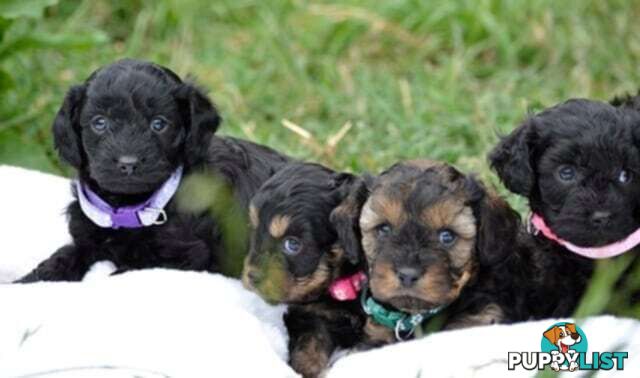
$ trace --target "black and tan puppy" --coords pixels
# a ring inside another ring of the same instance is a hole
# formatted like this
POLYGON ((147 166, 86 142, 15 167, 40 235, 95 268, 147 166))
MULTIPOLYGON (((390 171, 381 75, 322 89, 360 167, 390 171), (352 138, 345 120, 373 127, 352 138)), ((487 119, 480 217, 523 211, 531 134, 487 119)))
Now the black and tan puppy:
MULTIPOLYGON (((366 261, 370 299, 362 302, 369 316, 365 329, 365 344, 388 343, 409 337, 428 318, 439 313, 446 314, 448 328, 487 324, 504 321, 503 303, 496 294, 504 269, 503 263, 509 260, 519 227, 519 217, 504 200, 489 192, 473 177, 464 175, 448 164, 423 160, 397 163, 367 184, 369 194, 361 209, 357 224, 344 223, 346 233, 359 229, 366 261)), ((358 207, 352 206, 350 211, 337 210, 336 214, 346 216, 358 207)))
POLYGON ((220 255, 224 254, 220 222, 207 214, 182 211, 176 207, 175 194, 181 190, 184 177, 196 172, 208 172, 216 175, 231 188, 235 201, 246 208, 253 192, 287 159, 270 149, 232 138, 220 138, 213 136, 221 120, 214 106, 203 92, 192 84, 184 82, 172 71, 156 64, 134 60, 122 60, 95 71, 83 84, 74 86, 69 90, 53 124, 54 143, 62 159, 76 169, 78 178, 73 187, 76 200, 68 207, 69 229, 74 243, 61 248, 19 282, 30 282, 40 280, 80 280, 93 262, 110 259, 120 271, 153 267, 218 271, 220 255))
MULTIPOLYGON (((279 171, 263 185, 253 198, 250 208, 250 221, 252 226, 251 249, 246 259, 243 275, 243 284, 270 302, 291 304, 285 317, 285 322, 289 332, 290 363, 295 370, 307 377, 317 377, 327 366, 332 352, 337 348, 348 348, 360 342, 364 315, 357 301, 339 302, 330 296, 329 287, 338 277, 354 275, 359 269, 359 257, 357 252, 346 258, 335 225, 330 222, 331 214, 348 196, 359 179, 349 174, 337 173, 319 165, 304 163, 292 163, 279 171)), ((354 195, 365 195, 354 191, 354 195)))
MULTIPOLYGON (((527 198, 531 211, 531 236, 521 239, 530 251, 528 259, 530 282, 526 290, 526 297, 519 306, 521 318, 561 317, 571 315, 583 293, 594 268, 594 259, 614 257, 629 251, 635 255, 640 238, 640 155, 636 146, 640 138, 640 114, 622 107, 618 108, 606 103, 586 100, 569 100, 530 117, 499 143, 490 154, 489 160, 505 186, 513 192, 527 198)), ((628 106, 632 106, 634 101, 628 101, 628 106)))

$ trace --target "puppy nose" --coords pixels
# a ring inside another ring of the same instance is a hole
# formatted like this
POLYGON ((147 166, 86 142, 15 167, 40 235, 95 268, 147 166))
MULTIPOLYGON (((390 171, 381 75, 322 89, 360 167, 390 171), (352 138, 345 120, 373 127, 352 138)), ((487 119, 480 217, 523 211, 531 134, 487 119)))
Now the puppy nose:
POLYGON ((396 273, 398 278, 403 286, 407 287, 411 287, 417 282, 420 277, 420 272, 416 268, 408 267, 404 267, 397 269, 396 273))
POLYGON ((119 158, 117 162, 118 167, 121 172, 127 175, 131 175, 136 169, 138 161, 138 158, 134 156, 124 155, 119 158))
POLYGON ((596 211, 592 213, 591 217, 591 221, 593 225, 598 226, 605 226, 608 222, 610 218, 611 214, 611 212, 607 211, 596 211))
POLYGON ((573 333, 572 335, 571 333, 571 338, 574 340, 576 340, 581 336, 577 333, 573 333))

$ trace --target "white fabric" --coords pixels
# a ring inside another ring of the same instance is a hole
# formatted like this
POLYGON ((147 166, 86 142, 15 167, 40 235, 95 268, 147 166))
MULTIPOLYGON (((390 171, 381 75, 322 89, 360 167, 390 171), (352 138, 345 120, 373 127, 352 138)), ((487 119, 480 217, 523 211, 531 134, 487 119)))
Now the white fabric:
MULTIPOLYGON (((400 343, 363 353, 349 355, 337 361, 328 376, 330 378, 355 378, 358 371, 372 372, 372 377, 412 378, 417 377, 464 377, 485 378, 508 377, 534 377, 537 371, 527 371, 521 368, 511 371, 507 370, 507 360, 508 352, 540 352, 540 344, 543 332, 559 320, 544 320, 511 325, 499 325, 436 333, 423 339, 400 343)), ((636 320, 615 318, 610 316, 601 316, 577 323, 587 335, 589 352, 626 351, 630 354, 623 370, 598 371, 597 377, 634 378, 640 377, 640 323, 636 320)), ((561 377, 585 377, 587 372, 567 373, 561 377)))
MULTIPOLYGON (((287 335, 282 322, 283 306, 269 306, 255 295, 243 289, 238 281, 211 274, 154 269, 109 276, 115 267, 108 261, 93 266, 82 283, 41 283, 26 285, 0 285, 0 377, 96 378, 105 377, 221 377, 293 377, 297 376, 286 364, 287 335)), ((438 333, 420 340, 402 343, 363 353, 351 354, 339 359, 328 374, 328 378, 383 377, 533 377, 536 372, 508 371, 506 365, 507 351, 539 351, 542 332, 556 321, 549 320, 508 326, 496 326, 438 333)), ((64 209, 71 199, 69 182, 65 179, 12 167, 0 166, 0 282, 9 282, 23 275, 68 241, 64 209)), ((629 351, 625 371, 599 371, 598 377, 640 377, 640 322, 636 320, 598 317, 578 323, 587 335, 590 351, 629 351)), ((585 376, 585 371, 563 375, 569 377, 585 376)))
POLYGON ((296 377, 286 363, 287 341, 282 316, 285 308, 268 306, 254 294, 243 289, 238 281, 211 274, 162 270, 139 271, 78 283, 48 283, 0 286, 0 297, 3 308, 0 319, 0 377, 12 377, 61 370, 65 371, 52 377, 95 377, 100 371, 107 376, 132 377, 134 372, 143 377, 169 376, 174 377, 212 377, 224 372, 221 376, 261 376, 266 371, 278 377, 296 377))

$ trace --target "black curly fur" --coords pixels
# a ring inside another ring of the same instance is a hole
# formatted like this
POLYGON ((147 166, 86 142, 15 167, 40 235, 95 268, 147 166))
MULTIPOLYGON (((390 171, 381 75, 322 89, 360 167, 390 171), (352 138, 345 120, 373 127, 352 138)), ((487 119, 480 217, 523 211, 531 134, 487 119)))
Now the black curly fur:
MULTIPOLYGON (((569 100, 528 118, 508 136, 504 137, 488 156, 491 165, 507 188, 528 198, 531 210, 543 216, 548 226, 560 237, 577 245, 588 247, 607 244, 622 239, 640 226, 640 155, 636 146, 638 139, 633 136, 640 127, 640 115, 621 104, 634 104, 636 99, 626 98, 612 101, 618 108, 605 103, 587 100, 569 100), (575 176, 569 180, 560 177, 559 169, 571 166, 575 176), (623 170, 632 178, 627 182, 619 181, 623 170), (603 219, 595 216, 596 212, 606 214, 603 219)), ((508 274, 502 284, 508 315, 511 321, 570 316, 576 308, 592 275, 595 261, 575 254, 540 234, 533 236, 521 230, 515 252, 505 262, 508 274)))
MULTIPOLYGON (((185 176, 197 172, 213 172, 230 185, 240 204, 245 207, 256 190, 287 158, 270 149, 237 139, 213 136, 221 120, 214 106, 203 92, 192 84, 182 82, 179 77, 168 69, 152 63, 133 60, 122 60, 94 72, 85 83, 71 88, 53 123, 54 142, 61 158, 76 169, 79 179, 114 207, 142 202, 168 178, 178 165, 184 165, 185 176), (117 163, 122 155, 135 156, 139 161, 134 172, 125 173, 117 163), (168 126, 159 132, 151 131, 149 122, 160 114, 168 126), (107 126, 105 130, 95 129, 95 119, 102 116, 107 126)), ((120 271, 157 267, 191 270, 218 271, 220 254, 224 254, 220 224, 208 214, 196 214, 178 210, 173 199, 166 207, 168 221, 163 225, 132 229, 118 229, 100 228, 84 215, 77 201, 72 202, 68 208, 69 228, 74 243, 61 248, 18 282, 31 282, 41 280, 80 280, 95 261, 111 260, 120 271)))

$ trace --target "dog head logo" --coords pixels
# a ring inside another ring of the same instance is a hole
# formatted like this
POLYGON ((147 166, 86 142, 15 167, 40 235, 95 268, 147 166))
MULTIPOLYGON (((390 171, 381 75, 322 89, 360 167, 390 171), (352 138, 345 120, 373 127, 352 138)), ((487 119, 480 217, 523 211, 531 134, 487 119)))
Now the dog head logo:
POLYGON ((558 352, 564 353, 568 353, 571 347, 581 342, 582 338, 578 332, 575 324, 571 323, 566 323, 563 325, 555 325, 543 333, 543 336, 552 344, 558 348, 558 352))
POLYGON ((588 353, 588 343, 586 335, 582 329, 574 323, 566 322, 559 322, 543 330, 540 345, 540 352, 528 351, 508 351, 508 370, 519 368, 529 371, 551 369, 557 372, 562 371, 591 371, 616 369, 623 370, 629 353, 625 351, 592 351, 588 353))
POLYGON ((587 349, 587 343, 586 336, 582 330, 573 323, 568 323, 564 322, 555 324, 543 332, 541 346, 542 352, 551 353, 553 362, 550 365, 552 369, 557 371, 562 370, 574 371, 579 368, 579 363, 577 358, 580 353, 586 353, 587 349))

